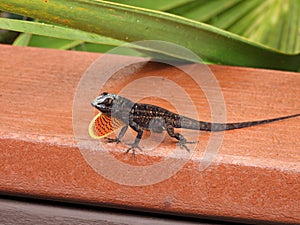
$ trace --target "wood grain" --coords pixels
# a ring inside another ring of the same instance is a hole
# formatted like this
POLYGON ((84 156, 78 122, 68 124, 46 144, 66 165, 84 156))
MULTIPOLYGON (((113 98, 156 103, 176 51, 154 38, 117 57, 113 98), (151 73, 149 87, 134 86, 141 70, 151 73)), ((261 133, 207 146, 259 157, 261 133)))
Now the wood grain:
MULTIPOLYGON (((137 186, 126 185, 107 179, 89 163, 106 163, 97 157, 106 155, 95 151, 83 151, 78 148, 73 134, 72 119, 72 109, 74 97, 81 77, 92 62, 98 58, 99 54, 16 47, 0 45, 2 56, 0 60, 0 159, 1 163, 0 174, 0 193, 108 206, 113 207, 204 217, 223 218, 234 220, 246 220, 300 223, 300 181, 300 117, 270 124, 239 130, 225 132, 219 152, 210 167, 203 171, 198 170, 211 134, 201 133, 198 144, 192 156, 175 175, 153 185, 137 186)), ((220 85, 226 104, 227 122, 233 122, 264 119, 298 113, 300 108, 300 75, 297 73, 211 65, 210 67, 220 85)), ((130 70, 130 77, 126 71, 123 80, 110 80, 106 87, 109 90, 121 90, 122 86, 136 78, 157 75, 180 82, 195 101, 202 120, 211 120, 210 108, 206 107, 209 102, 201 91, 197 90, 181 72, 174 68, 156 63, 149 63, 130 70)), ((168 161, 176 143, 167 137, 157 150, 140 152, 135 161, 123 153, 125 146, 108 144, 110 156, 130 168, 140 169, 140 180, 147 180, 149 173, 146 166, 168 161)), ((153 98, 147 99, 167 107, 172 107, 169 103, 153 98)), ((127 179, 131 172, 122 170, 116 175, 127 179)), ((107 171, 116 171, 117 167, 107 164, 107 171)), ((149 175, 158 176, 165 171, 158 171, 149 175)), ((179 98, 183 109, 186 103, 183 98, 179 98)), ((178 162, 182 159, 174 157, 172 163, 178 162)), ((85 109, 93 114, 93 108, 85 109)))
POLYGON ((198 224, 199 225, 224 225, 224 223, 220 222, 198 219, 194 219, 187 222, 184 217, 174 217, 172 218, 155 214, 148 215, 146 213, 138 215, 122 210, 109 209, 105 208, 74 204, 63 204, 55 202, 42 201, 32 201, 32 199, 8 199, 10 198, 2 199, 0 197, 0 223, 8 225, 11 224, 24 224, 22 225, 41 224, 53 225, 60 224, 67 224, 71 225, 84 224, 94 225, 103 224, 113 224, 136 225, 142 224, 149 225, 154 223, 158 225, 167 225, 171 224, 192 225, 198 224))

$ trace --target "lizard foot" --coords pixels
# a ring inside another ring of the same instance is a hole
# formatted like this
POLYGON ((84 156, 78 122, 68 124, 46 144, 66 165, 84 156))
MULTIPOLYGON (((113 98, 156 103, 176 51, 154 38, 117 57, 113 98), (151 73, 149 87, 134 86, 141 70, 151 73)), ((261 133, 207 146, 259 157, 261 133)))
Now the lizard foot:
POLYGON ((135 146, 133 143, 130 148, 129 148, 123 153, 125 154, 130 153, 128 152, 132 151, 132 159, 136 158, 135 157, 135 150, 137 149, 141 151, 143 150, 137 145, 135 146))
POLYGON ((189 153, 190 151, 190 149, 184 144, 194 144, 200 142, 198 141, 179 141, 176 145, 180 146, 180 148, 185 148, 189 153))
POLYGON ((117 143, 117 144, 121 142, 120 139, 116 138, 105 138, 106 142, 109 143, 117 143))

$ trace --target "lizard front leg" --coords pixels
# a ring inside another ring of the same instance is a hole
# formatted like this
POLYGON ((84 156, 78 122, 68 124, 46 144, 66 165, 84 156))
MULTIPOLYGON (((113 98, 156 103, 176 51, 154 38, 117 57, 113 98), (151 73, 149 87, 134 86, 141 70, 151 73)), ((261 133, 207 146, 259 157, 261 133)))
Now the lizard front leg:
POLYGON ((135 156, 135 148, 137 148, 141 151, 143 150, 138 146, 143 134, 143 131, 141 127, 136 123, 132 121, 131 121, 129 125, 133 130, 137 132, 137 135, 133 143, 129 149, 126 149, 128 150, 124 153, 127 153, 131 151, 132 151, 132 158, 136 157, 135 156))
POLYGON ((176 143, 181 147, 185 148, 189 153, 190 151, 190 149, 184 144, 192 144, 197 142, 189 142, 185 139, 183 135, 179 133, 174 131, 174 129, 173 125, 169 124, 169 126, 168 124, 166 130, 169 135, 170 136, 177 139, 180 142, 176 143))
POLYGON ((121 131, 119 132, 121 133, 119 133, 117 138, 106 138, 107 142, 110 143, 117 142, 115 143, 120 143, 122 138, 123 138, 128 128, 128 125, 127 125, 123 127, 122 127, 121 131))

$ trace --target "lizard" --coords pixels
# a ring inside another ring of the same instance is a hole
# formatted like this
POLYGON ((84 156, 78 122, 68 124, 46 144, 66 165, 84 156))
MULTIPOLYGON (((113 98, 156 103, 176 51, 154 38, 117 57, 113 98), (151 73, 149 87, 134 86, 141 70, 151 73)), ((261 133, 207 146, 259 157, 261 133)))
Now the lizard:
POLYGON ((152 132, 160 133, 166 131, 169 136, 178 140, 178 145, 190 151, 186 144, 197 143, 193 141, 187 141, 185 137, 178 132, 175 132, 174 128, 180 128, 212 132, 239 129, 252 126, 269 123, 286 119, 300 116, 300 113, 291 115, 269 119, 245 122, 227 123, 215 123, 200 121, 174 113, 164 108, 154 105, 134 102, 129 99, 116 94, 104 92, 91 102, 91 105, 101 112, 91 121, 89 128, 90 135, 95 138, 102 138, 113 132, 117 128, 122 127, 117 137, 118 138, 107 138, 107 142, 113 142, 120 143, 126 132, 129 127, 133 129, 137 134, 135 139, 125 153, 132 151, 132 157, 134 158, 136 149, 142 150, 139 146, 144 130, 149 130, 152 132), (104 128, 104 131, 100 135, 94 133, 93 129, 100 129, 104 128), (112 118, 116 120, 112 123, 112 118), (95 122, 98 127, 95 127, 95 122))

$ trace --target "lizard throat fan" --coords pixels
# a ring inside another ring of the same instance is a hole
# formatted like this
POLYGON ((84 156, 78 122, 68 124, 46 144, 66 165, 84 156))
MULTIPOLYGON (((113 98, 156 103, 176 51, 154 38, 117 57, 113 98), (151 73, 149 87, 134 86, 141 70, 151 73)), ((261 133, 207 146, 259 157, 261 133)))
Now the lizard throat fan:
POLYGON ((103 138, 109 135, 115 131, 113 130, 115 130, 123 126, 124 126, 122 122, 118 120, 113 117, 108 116, 100 112, 93 118, 89 125, 89 134, 92 138, 97 139, 103 138))

